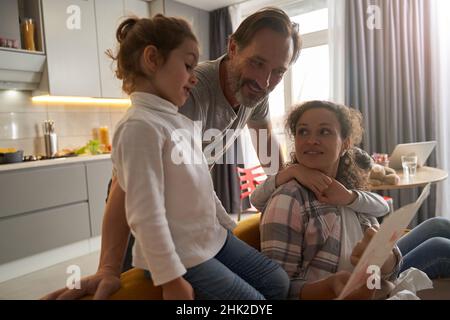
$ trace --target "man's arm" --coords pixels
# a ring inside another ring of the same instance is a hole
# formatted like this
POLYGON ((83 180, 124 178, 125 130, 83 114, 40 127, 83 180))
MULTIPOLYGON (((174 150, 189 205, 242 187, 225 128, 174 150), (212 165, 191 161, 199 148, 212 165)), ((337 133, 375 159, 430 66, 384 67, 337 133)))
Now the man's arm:
POLYGON ((49 294, 42 299, 79 299, 86 295, 93 295, 95 299, 106 299, 120 289, 120 277, 123 258, 129 235, 129 228, 126 221, 125 208, 125 193, 120 187, 115 177, 113 177, 110 191, 104 214, 102 229, 102 235, 101 252, 99 266, 96 274, 81 279, 80 284, 80 289, 73 289, 63 288, 49 294))
POLYGON ((263 168, 268 168, 273 174, 282 168, 284 162, 284 158, 279 144, 275 136, 272 131, 272 127, 270 122, 263 123, 259 124, 251 123, 250 122, 247 124, 249 129, 254 131, 256 138, 255 140, 252 139, 259 160, 263 168), (274 161, 278 161, 278 163, 274 163, 274 161))

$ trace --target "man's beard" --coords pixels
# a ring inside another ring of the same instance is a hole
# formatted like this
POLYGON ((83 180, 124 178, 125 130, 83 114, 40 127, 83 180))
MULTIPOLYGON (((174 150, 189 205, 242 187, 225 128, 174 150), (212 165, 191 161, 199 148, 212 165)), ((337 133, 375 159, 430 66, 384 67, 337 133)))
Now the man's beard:
POLYGON ((248 108, 252 108, 256 107, 259 103, 267 97, 270 92, 269 90, 264 90, 261 94, 257 95, 249 94, 251 95, 244 95, 242 92, 243 87, 250 83, 251 85, 253 82, 254 86, 260 87, 255 81, 250 79, 241 78, 238 68, 234 66, 230 63, 229 67, 228 76, 228 83, 237 101, 242 105, 248 108))

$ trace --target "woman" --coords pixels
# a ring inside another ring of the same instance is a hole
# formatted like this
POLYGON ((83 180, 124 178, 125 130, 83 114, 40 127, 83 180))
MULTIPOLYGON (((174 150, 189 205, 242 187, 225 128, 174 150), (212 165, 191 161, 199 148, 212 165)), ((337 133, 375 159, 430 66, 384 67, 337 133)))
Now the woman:
MULTIPOLYGON (((367 183, 366 171, 357 164, 366 163, 367 158, 356 152, 354 146, 360 142, 362 136, 361 115, 356 111, 345 106, 323 101, 310 101, 296 107, 289 115, 287 125, 296 142, 292 162, 320 172, 318 179, 326 184, 322 191, 307 189, 295 180, 282 184, 275 192, 268 203, 261 220, 261 249, 264 254, 281 264, 291 279, 289 298, 312 299, 335 298, 338 293, 333 286, 333 275, 341 271, 351 272, 378 225, 375 217, 385 215, 390 209, 381 196, 365 191, 367 183), (323 180, 321 175, 328 177, 323 180)), ((401 255, 396 246, 387 261, 381 268, 382 279, 394 279, 398 273, 401 255)), ((264 192, 256 190, 252 197, 252 202, 260 203, 260 197, 264 198, 264 192)))

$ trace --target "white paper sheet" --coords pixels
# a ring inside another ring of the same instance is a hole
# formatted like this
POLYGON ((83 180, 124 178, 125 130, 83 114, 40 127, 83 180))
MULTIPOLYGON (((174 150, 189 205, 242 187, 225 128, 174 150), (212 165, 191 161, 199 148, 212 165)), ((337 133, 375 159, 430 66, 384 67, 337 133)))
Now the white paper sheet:
POLYGON ((386 218, 384 220, 379 230, 374 236, 368 245, 358 263, 355 267, 346 285, 337 299, 344 299, 348 294, 364 285, 368 275, 367 272, 368 267, 372 265, 379 266, 379 269, 384 264, 398 239, 403 235, 405 230, 430 192, 430 184, 427 184, 416 202, 409 204, 397 210, 386 218))

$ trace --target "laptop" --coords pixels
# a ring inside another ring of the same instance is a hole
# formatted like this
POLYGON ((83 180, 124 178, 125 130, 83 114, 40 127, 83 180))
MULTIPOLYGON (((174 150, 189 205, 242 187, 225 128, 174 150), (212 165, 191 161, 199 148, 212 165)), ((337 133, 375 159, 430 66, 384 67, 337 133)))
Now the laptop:
POLYGON ((402 167, 401 156, 406 155, 417 155, 417 163, 418 167, 422 167, 425 163, 428 158, 436 145, 436 141, 425 141, 427 142, 422 142, 399 144, 397 145, 389 158, 389 167, 396 169, 401 169, 402 167))

